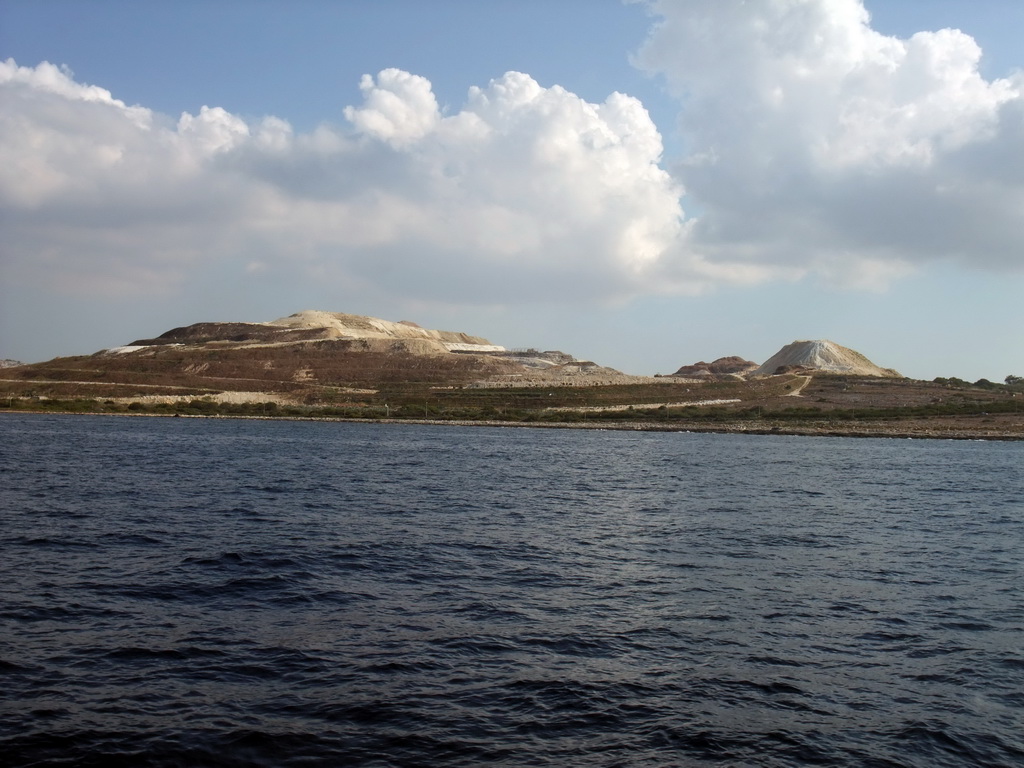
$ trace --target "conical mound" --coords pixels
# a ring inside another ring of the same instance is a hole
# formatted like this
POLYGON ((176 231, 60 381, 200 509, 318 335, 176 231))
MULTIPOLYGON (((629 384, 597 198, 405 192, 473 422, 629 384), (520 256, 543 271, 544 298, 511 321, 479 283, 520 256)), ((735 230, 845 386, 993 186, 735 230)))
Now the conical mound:
POLYGON ((902 377, 899 373, 891 369, 884 369, 876 365, 860 353, 827 340, 803 340, 792 342, 784 347, 749 375, 754 376, 767 376, 792 370, 804 370, 865 376, 884 377, 902 377))

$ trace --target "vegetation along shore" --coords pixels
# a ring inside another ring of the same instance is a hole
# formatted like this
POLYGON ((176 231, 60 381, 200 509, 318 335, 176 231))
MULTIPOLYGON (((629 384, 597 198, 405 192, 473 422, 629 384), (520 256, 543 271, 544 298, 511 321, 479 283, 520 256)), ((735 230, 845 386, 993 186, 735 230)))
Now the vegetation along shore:
POLYGON ((311 419, 368 422, 563 428, 613 429, 791 435, 955 439, 1024 440, 1024 393, 1020 383, 979 385, 964 382, 850 379, 819 374, 808 381, 770 382, 784 394, 752 390, 749 382, 691 384, 678 393, 679 385, 661 385, 662 404, 651 403, 651 385, 623 385, 610 392, 606 387, 440 390, 417 392, 396 390, 363 398, 380 402, 344 403, 282 403, 276 400, 218 401, 214 394, 165 397, 151 396, 147 399, 71 397, 41 395, 17 396, 6 393, 0 401, 0 412, 61 413, 276 419, 311 419), (799 399, 785 395, 785 388, 802 384, 799 399), (696 405, 685 405, 680 396, 690 396, 696 405), (608 400, 620 400, 619 407, 607 407, 608 400))

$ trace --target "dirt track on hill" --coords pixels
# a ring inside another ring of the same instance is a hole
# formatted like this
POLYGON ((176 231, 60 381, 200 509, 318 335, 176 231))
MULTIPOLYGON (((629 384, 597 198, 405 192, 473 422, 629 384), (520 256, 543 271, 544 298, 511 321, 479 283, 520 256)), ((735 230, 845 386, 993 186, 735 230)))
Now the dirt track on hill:
POLYGON ((813 378, 809 375, 805 376, 800 376, 803 380, 801 384, 793 391, 788 393, 786 396, 793 397, 801 396, 801 394, 806 387, 811 383, 812 379, 813 378))

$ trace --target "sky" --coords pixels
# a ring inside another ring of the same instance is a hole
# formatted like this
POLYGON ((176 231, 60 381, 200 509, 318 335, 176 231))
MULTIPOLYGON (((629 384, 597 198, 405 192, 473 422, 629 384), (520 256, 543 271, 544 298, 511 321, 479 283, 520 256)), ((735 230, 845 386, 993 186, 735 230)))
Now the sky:
POLYGON ((201 321, 269 321, 307 308, 361 314, 479 335, 510 348, 556 349, 634 374, 671 373, 682 365, 734 354, 761 363, 794 339, 830 339, 915 379, 1024 376, 1024 7, 1018 0, 434 0, 153 0, 0 0, 0 357, 30 362, 93 352, 201 321))

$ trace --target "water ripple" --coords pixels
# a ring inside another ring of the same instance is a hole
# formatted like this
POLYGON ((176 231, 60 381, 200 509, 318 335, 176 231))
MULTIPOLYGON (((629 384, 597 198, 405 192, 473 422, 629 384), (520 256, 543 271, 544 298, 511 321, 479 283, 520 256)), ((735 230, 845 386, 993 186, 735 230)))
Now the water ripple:
POLYGON ((1019 554, 1024 544, 1024 457, 1018 444, 867 440, 90 417, 4 415, 0 419, 5 496, 0 533, 0 672, 9 703, 0 707, 0 749, 11 766, 479 766, 1008 766, 1024 764, 1024 612, 1019 554))

